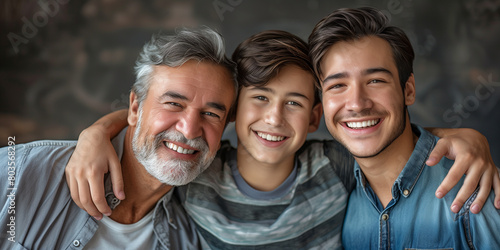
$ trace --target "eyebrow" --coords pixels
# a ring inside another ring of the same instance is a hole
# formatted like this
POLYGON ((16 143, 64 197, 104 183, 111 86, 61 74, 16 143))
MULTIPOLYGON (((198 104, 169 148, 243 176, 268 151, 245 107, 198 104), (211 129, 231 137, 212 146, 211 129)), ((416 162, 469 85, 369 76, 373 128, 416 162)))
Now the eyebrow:
POLYGON ((226 112, 226 108, 223 104, 215 102, 210 102, 206 104, 208 105, 207 106, 214 108, 223 112, 226 112))
POLYGON ((331 75, 328 76, 322 81, 323 83, 330 80, 346 78, 350 75, 346 72, 340 72, 342 73, 338 73, 331 75))
POLYGON ((168 97, 176 99, 184 100, 188 100, 189 99, 185 96, 177 92, 173 91, 168 91, 166 92, 159 97, 162 99, 168 97))
MULTIPOLYGON (((264 86, 256 87, 258 86, 248 89, 250 90, 259 90, 267 92, 273 94, 275 94, 275 91, 272 89, 264 86)), ((305 98, 305 99, 309 100, 309 99, 306 95, 296 92, 287 92, 286 96, 299 97, 305 98)))
MULTIPOLYGON (((180 93, 173 91, 168 91, 166 92, 160 96, 161 99, 169 97, 170 98, 177 99, 185 101, 186 101, 190 100, 184 95, 180 93)), ((206 105, 208 106, 224 112, 226 112, 227 109, 226 108, 222 103, 214 102, 208 102, 206 105)))
MULTIPOLYGON (((385 68, 381 67, 376 67, 378 68, 370 68, 363 70, 361 74, 364 76, 372 74, 382 72, 380 73, 385 73, 393 77, 393 76, 392 72, 385 68)), ((346 78, 349 76, 349 73, 345 72, 342 72, 334 74, 328 76, 322 81, 323 83, 330 80, 346 78)))
POLYGON ((377 73, 385 73, 391 76, 391 77, 393 76, 392 72, 387 69, 382 67, 377 67, 379 68, 371 68, 364 70, 363 70, 362 74, 365 75, 367 75, 377 73))

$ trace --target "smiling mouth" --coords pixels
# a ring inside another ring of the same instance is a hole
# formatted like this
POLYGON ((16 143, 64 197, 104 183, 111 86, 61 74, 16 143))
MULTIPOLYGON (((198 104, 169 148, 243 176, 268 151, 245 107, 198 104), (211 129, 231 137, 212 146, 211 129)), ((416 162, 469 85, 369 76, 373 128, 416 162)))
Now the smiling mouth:
POLYGON ((166 147, 179 153, 184 154, 193 154, 198 151, 191 149, 186 149, 174 144, 175 143, 167 142, 165 141, 164 143, 166 147))
POLYGON ((277 136, 268 134, 261 132, 256 132, 259 137, 265 140, 275 142, 283 141, 283 140, 287 138, 284 136, 277 136))
POLYGON ((380 119, 375 119, 371 120, 368 120, 360 122, 347 122, 345 123, 348 128, 355 129, 362 129, 372 127, 376 125, 380 122, 380 119))

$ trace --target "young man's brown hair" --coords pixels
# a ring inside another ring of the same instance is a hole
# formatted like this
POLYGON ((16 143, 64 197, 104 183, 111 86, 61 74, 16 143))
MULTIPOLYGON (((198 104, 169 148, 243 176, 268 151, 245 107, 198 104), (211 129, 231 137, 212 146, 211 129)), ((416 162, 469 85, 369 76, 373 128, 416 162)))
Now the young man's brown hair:
POLYGON ((345 41, 352 41, 357 40, 366 36, 376 36, 385 40, 390 44, 395 62, 397 68, 401 86, 404 92, 405 83, 413 72, 413 68, 414 52, 410 41, 402 29, 394 26, 390 26, 388 18, 380 11, 374 8, 368 7, 355 8, 357 9, 345 8, 339 9, 322 19, 315 27, 309 37, 309 54, 312 60, 314 71, 320 80, 324 77, 321 70, 320 64, 323 57, 330 47, 338 42, 345 41))

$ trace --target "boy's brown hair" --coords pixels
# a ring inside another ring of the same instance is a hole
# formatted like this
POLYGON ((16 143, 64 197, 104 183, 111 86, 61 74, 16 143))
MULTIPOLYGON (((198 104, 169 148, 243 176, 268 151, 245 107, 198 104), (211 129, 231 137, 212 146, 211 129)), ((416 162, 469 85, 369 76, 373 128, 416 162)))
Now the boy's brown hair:
MULTIPOLYGON (((318 82, 313 70, 312 64, 308 54, 308 44, 300 38, 286 31, 272 30, 268 30, 256 34, 239 44, 232 55, 232 59, 237 65, 237 78, 240 88, 243 86, 247 87, 252 86, 264 86, 273 78, 278 74, 280 69, 286 65, 293 65, 297 66, 305 71, 310 72, 314 79, 315 87, 319 88, 318 82)), ((315 91, 315 104, 321 102, 317 91, 315 91)))

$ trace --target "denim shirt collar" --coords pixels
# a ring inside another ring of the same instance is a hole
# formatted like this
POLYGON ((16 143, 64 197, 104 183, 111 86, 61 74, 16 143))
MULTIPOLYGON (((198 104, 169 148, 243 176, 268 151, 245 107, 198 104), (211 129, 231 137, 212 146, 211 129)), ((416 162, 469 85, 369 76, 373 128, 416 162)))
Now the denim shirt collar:
MULTIPOLYGON (((415 135, 419 137, 412 154, 411 155, 404 168, 399 175, 392 188, 392 193, 393 197, 397 197, 400 195, 407 197, 411 194, 415 185, 423 170, 427 166, 425 163, 435 144, 435 136, 421 127, 416 125, 412 124, 412 130, 415 135)), ((358 163, 356 161, 354 167, 354 172, 357 183, 366 189, 366 179, 358 163)))

